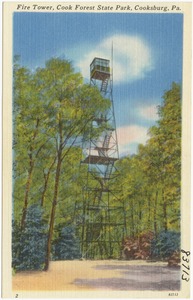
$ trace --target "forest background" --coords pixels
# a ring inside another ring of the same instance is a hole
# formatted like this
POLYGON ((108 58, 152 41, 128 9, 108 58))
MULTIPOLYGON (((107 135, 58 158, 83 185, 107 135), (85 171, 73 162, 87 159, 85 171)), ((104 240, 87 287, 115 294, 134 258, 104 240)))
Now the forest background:
MULTIPOLYGON (((84 84, 82 75, 75 72, 71 62, 67 60, 54 58, 47 61, 45 67, 30 70, 20 65, 16 57, 14 68, 14 92, 13 115, 14 123, 13 158, 14 162, 13 171, 13 237, 12 241, 13 267, 16 270, 48 269, 50 260, 73 259, 81 257, 79 240, 74 223, 74 213, 75 203, 83 201, 82 191, 86 168, 80 169, 80 162, 83 155, 81 145, 82 137, 86 135, 96 115, 107 110, 110 104, 108 99, 104 99, 97 88, 93 88, 88 84, 84 84)), ((181 86, 176 83, 171 83, 171 89, 163 93, 163 100, 161 105, 157 107, 159 118, 155 125, 149 128, 149 138, 145 145, 139 145, 137 154, 121 157, 116 163, 116 170, 119 174, 113 184, 122 188, 121 196, 125 203, 127 237, 136 238, 148 232, 154 233, 151 245, 151 252, 154 257, 161 259, 167 257, 180 248, 180 209, 181 187, 181 86)), ((102 125, 94 134, 99 135, 103 129, 102 125)), ((120 244, 120 248, 124 245, 120 244)))

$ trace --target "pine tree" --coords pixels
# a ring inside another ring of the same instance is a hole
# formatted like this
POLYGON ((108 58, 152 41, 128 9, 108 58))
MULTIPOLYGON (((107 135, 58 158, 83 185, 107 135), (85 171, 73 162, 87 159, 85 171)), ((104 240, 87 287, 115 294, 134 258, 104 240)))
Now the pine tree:
POLYGON ((153 256, 159 258, 164 259, 168 258, 175 252, 180 251, 180 233, 175 231, 170 231, 164 232, 166 231, 161 231, 157 237, 152 241, 152 252, 153 256))
POLYGON ((63 227, 60 232, 58 238, 54 241, 53 250, 53 260, 69 260, 76 259, 80 258, 80 246, 79 241, 75 233, 75 230, 73 226, 66 226, 68 227, 63 227))
POLYGON ((12 268, 17 269, 17 267, 20 263, 20 259, 21 241, 21 230, 19 224, 17 222, 13 221, 12 224, 12 268))
POLYGON ((33 204, 28 209, 26 217, 26 225, 24 230, 17 231, 17 234, 15 234, 14 243, 15 243, 17 239, 17 244, 14 246, 16 250, 13 253, 13 256, 16 252, 18 254, 13 258, 14 266, 16 270, 39 270, 43 269, 45 259, 46 247, 46 230, 47 226, 45 226, 43 219, 42 210, 39 205, 33 204))

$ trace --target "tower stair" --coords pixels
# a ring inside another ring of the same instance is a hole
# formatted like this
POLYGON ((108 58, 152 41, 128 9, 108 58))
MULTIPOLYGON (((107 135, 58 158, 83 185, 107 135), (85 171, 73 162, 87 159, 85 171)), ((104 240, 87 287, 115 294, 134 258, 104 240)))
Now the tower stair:
POLYGON ((102 81, 101 88, 101 90, 100 91, 104 93, 106 93, 108 84, 108 80, 109 81, 107 77, 106 79, 102 81))

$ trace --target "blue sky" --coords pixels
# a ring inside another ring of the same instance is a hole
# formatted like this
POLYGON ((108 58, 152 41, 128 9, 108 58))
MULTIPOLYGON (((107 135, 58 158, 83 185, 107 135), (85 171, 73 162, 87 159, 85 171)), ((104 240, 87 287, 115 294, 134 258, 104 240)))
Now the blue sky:
POLYGON ((122 13, 21 13, 14 13, 13 40, 14 53, 21 56, 21 64, 32 69, 44 65, 45 61, 53 57, 61 57, 71 60, 76 70, 82 73, 87 83, 89 79, 89 67, 93 57, 98 56, 109 59, 111 58, 111 46, 113 41, 114 54, 113 58, 114 92, 114 104, 120 155, 136 153, 138 143, 145 143, 148 137, 147 132, 149 127, 155 124, 157 118, 156 107, 162 103, 162 97, 165 91, 171 87, 172 82, 182 83, 183 26, 183 14, 167 13, 158 14, 122 13))

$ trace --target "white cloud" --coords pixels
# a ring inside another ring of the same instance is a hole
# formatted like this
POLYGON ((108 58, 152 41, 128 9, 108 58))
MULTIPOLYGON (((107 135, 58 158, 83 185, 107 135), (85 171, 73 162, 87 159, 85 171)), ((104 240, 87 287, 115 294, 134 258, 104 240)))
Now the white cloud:
POLYGON ((88 67, 92 61, 94 57, 100 57, 108 59, 111 59, 111 47, 113 41, 113 71, 114 83, 123 82, 133 81, 144 77, 147 72, 153 70, 152 52, 150 48, 147 44, 142 38, 137 36, 121 35, 114 35, 107 38, 97 45, 93 45, 94 50, 86 51, 81 61, 77 63, 82 73, 85 78, 89 78, 89 69, 88 67))
POLYGON ((154 121, 158 120, 159 116, 158 118, 158 112, 157 105, 154 104, 149 106, 143 107, 145 106, 138 108, 138 111, 139 115, 145 119, 151 120, 154 121))
POLYGON ((129 125, 131 126, 126 126, 117 128, 117 135, 119 147, 119 151, 121 155, 124 153, 128 152, 129 153, 132 147, 132 144, 136 143, 139 144, 145 144, 148 139, 148 134, 147 136, 148 128, 146 127, 135 125, 129 125))

